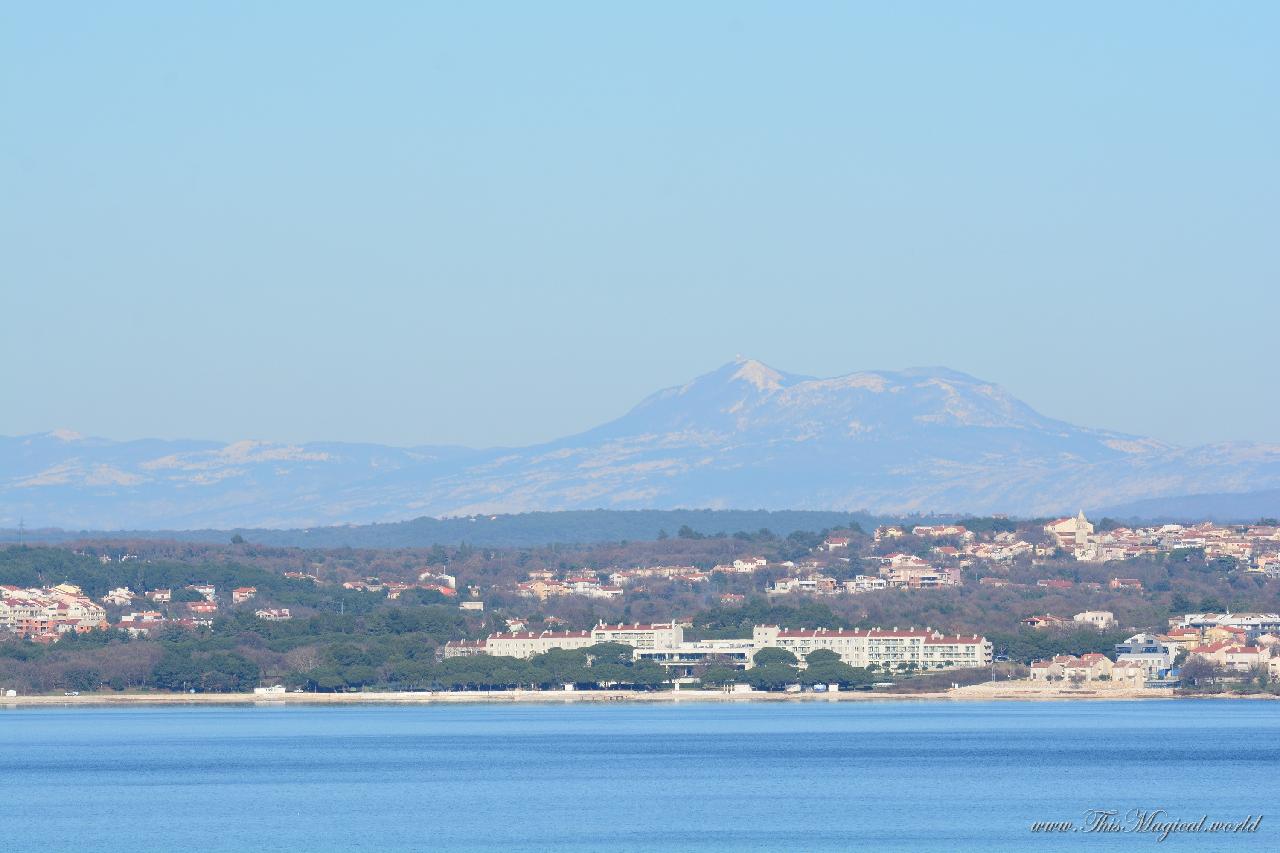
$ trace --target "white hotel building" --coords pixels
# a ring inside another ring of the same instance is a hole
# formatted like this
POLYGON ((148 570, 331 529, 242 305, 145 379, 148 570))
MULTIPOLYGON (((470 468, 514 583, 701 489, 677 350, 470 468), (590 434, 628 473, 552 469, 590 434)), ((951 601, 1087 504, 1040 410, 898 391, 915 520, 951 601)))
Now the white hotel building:
POLYGON ((757 626, 753 631, 753 641, 756 648, 776 647, 790 651, 802 660, 808 654, 819 649, 827 649, 840 655, 842 661, 854 667, 866 667, 875 664, 884 669, 913 664, 920 669, 943 669, 986 666, 992 664, 992 643, 979 636, 950 636, 929 630, 846 630, 824 629, 791 630, 773 626, 757 626))
POLYGON ((682 628, 671 623, 648 624, 601 624, 589 631, 495 633, 482 641, 453 641, 445 645, 444 657, 484 654, 526 659, 553 649, 578 649, 609 642, 633 646, 635 658, 652 661, 668 667, 692 667, 711 662, 745 668, 750 666, 756 652, 769 646, 788 650, 801 659, 818 648, 836 652, 845 663, 858 668, 876 664, 882 669, 896 669, 912 663, 921 670, 990 666, 992 659, 992 644, 979 636, 952 636, 929 630, 793 630, 772 626, 756 626, 751 638, 684 642, 682 628))
POLYGON ((671 623, 639 623, 610 625, 601 623, 589 631, 556 631, 500 633, 491 635, 483 641, 451 641, 444 646, 444 657, 452 657, 485 654, 526 659, 553 649, 578 649, 609 642, 626 644, 640 650, 676 647, 683 642, 683 629, 671 623))
POLYGON ((678 646, 683 642, 683 628, 672 623, 662 623, 644 624, 640 623, 611 625, 601 623, 590 632, 595 643, 613 642, 630 645, 638 649, 668 648, 678 646))

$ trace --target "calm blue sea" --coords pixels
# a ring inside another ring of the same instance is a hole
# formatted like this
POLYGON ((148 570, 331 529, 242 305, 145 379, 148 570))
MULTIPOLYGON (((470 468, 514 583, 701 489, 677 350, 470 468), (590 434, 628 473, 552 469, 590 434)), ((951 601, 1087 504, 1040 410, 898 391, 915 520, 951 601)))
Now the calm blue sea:
POLYGON ((7 851, 203 851, 570 851, 944 851, 1131 850, 1280 851, 1280 703, 1239 701, 1024 703, 813 703, 285 708, 0 709, 0 849, 7 851), (1173 836, 1164 842, 1135 833, 1042 835, 1029 831, 1036 820, 1077 820, 1090 808, 1167 810, 1174 817, 1240 820, 1250 813, 1266 815, 1256 834, 1173 836))

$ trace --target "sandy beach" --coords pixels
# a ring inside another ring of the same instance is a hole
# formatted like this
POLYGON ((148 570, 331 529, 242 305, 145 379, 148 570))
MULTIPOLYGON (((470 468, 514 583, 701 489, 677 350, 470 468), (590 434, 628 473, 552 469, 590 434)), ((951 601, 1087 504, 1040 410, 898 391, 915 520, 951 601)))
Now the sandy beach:
MULTIPOLYGON (((251 694, 94 693, 76 696, 46 695, 0 697, 0 707, 62 706, 207 705, 297 705, 529 703, 702 702, 758 702, 1013 701, 1132 700, 1181 698, 1171 689, 1118 688, 1080 689, 1048 686, 1025 680, 974 685, 940 692, 914 693, 883 691, 845 691, 830 693, 729 692, 694 690, 668 691, 540 691, 526 690, 450 692, 382 692, 251 694)), ((1278 698, 1268 695, 1230 698, 1278 698)))

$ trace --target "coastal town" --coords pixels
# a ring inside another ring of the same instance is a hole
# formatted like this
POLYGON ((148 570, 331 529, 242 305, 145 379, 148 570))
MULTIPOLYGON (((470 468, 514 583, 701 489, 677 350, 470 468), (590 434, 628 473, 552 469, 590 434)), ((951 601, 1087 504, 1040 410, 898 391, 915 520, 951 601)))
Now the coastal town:
POLYGON ((1274 796, 1280 759, 1280 402, 1273 390, 1280 297, 1280 3, 881 3, 13 2, 0 14, 4 397, 0 410, 0 853, 1040 853, 1280 853, 1274 796))
MULTIPOLYGON (((588 670, 600 647, 625 648, 626 672, 597 682, 583 669, 567 683, 699 687, 794 690, 883 690, 924 683, 927 675, 954 673, 955 683, 993 680, 1063 690, 1263 689, 1280 682, 1280 618, 1273 615, 1280 578, 1280 525, 1272 523, 1127 526, 1077 515, 1033 522, 991 518, 827 530, 818 535, 702 534, 689 530, 652 542, 562 551, 434 549, 417 553, 376 552, 335 562, 324 554, 290 550, 268 553, 274 571, 209 569, 169 563, 171 550, 140 544, 119 548, 87 543, 41 554, 76 567, 46 585, 0 584, 0 656, 25 645, 50 648, 50 659, 122 636, 164 651, 184 643, 260 636, 268 647, 235 645, 242 672, 303 690, 362 690, 409 681, 454 686, 556 682, 539 668, 564 652, 588 670), (399 668, 372 651, 333 658, 310 638, 343 624, 362 632, 371 618, 417 621, 417 613, 431 616, 430 656, 399 668), (761 656, 774 667, 771 679, 762 676, 761 656), (521 665, 495 675, 504 659, 521 665), (310 658, 295 650, 316 647, 310 658)), ((54 670, 25 684, 71 685, 54 670)), ((115 678, 116 684, 148 684, 149 675, 115 678)), ((253 550, 240 544, 233 552, 243 561, 253 550)))

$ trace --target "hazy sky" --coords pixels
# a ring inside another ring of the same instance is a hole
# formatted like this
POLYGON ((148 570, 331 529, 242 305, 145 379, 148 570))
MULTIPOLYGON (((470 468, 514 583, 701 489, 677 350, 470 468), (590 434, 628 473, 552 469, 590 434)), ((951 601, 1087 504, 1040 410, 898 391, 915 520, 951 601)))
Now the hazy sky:
POLYGON ((0 434, 68 428, 96 435, 519 445, 579 430, 618 415, 645 395, 745 354, 792 372, 823 375, 925 364, 947 365, 998 382, 1049 416, 1188 443, 1230 439, 1280 440, 1280 50, 1280 4, 900 4, 329 4, 307 3, 6 4, 0 14, 0 352, 5 368, 0 434))

